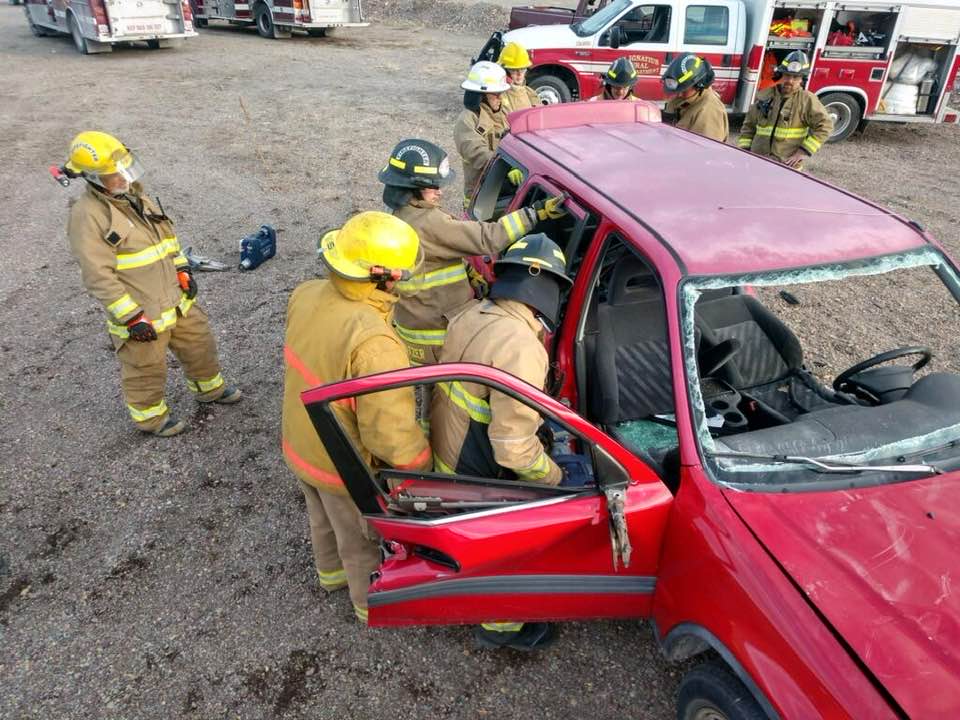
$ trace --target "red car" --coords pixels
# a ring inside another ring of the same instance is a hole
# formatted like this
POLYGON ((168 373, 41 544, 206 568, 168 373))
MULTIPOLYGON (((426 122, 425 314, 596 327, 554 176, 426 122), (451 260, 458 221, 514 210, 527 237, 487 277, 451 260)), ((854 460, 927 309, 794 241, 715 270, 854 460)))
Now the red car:
POLYGON ((383 562, 369 589, 369 624, 383 626, 605 618, 650 618, 666 656, 676 661, 703 655, 680 685, 679 718, 960 718, 960 597, 951 587, 960 570, 960 376, 938 370, 929 350, 912 341, 824 379, 829 364, 803 358, 862 359, 879 349, 878 337, 894 343, 922 335, 926 323, 957 322, 960 274, 945 252, 919 225, 818 180, 745 152, 659 123, 659 111, 648 103, 607 102, 543 107, 517 113, 471 203, 474 216, 485 220, 549 194, 567 192, 569 214, 547 230, 566 250, 568 270, 575 279, 558 333, 547 341, 554 361, 548 394, 490 366, 456 364, 419 367, 317 387, 302 397, 356 504, 383 537, 383 562), (583 468, 557 488, 516 481, 366 467, 337 422, 332 402, 396 387, 455 380, 485 384, 534 407, 544 416, 544 441, 562 466, 583 468), (900 315, 906 286, 922 288, 926 306, 920 319, 900 315), (518 190, 505 177, 520 167, 526 179, 518 190))

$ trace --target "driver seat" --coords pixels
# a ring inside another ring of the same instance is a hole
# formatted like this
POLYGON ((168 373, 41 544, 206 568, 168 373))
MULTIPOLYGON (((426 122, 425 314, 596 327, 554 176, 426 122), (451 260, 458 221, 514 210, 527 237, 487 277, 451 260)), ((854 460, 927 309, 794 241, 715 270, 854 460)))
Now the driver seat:
POLYGON ((717 375, 740 392, 768 406, 791 421, 800 414, 839 404, 848 404, 814 378, 804 366, 800 342, 790 329, 755 297, 745 294, 734 294, 715 299, 703 299, 696 305, 696 323, 705 344, 715 345, 725 340, 737 340, 741 346, 739 352, 718 371, 717 375))

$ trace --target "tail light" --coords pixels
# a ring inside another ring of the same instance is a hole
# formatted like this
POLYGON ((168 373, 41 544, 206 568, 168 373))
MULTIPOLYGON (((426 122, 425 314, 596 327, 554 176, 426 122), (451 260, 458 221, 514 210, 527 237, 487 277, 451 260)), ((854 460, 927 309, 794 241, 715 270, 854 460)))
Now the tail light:
POLYGON ((301 22, 310 22, 311 18, 310 9, 308 0, 293 0, 293 4, 295 20, 301 22))
POLYGON ((747 69, 759 71, 761 66, 761 61, 763 53, 763 46, 759 45, 754 45, 751 49, 748 58, 747 69))
POLYGON ((93 12, 97 27, 98 36, 109 35, 111 31, 109 20, 102 0, 90 0, 89 5, 93 12))
POLYGON ((187 0, 182 1, 182 11, 184 20, 187 21, 192 22, 193 18, 193 13, 190 4, 187 0))

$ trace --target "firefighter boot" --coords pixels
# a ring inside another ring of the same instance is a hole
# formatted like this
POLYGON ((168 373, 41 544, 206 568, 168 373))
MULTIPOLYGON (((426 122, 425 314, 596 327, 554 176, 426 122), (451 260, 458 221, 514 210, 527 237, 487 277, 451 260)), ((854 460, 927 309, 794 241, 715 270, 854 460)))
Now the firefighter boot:
POLYGON ((163 425, 159 428, 153 431, 152 434, 161 437, 171 437, 179 434, 186 428, 186 423, 182 420, 169 415, 168 416, 163 425))
POLYGON ((475 640, 480 647, 488 649, 509 648, 525 652, 531 652, 543 649, 552 644, 554 637, 552 626, 548 623, 538 622, 536 623, 485 623, 475 629, 474 636, 475 640))

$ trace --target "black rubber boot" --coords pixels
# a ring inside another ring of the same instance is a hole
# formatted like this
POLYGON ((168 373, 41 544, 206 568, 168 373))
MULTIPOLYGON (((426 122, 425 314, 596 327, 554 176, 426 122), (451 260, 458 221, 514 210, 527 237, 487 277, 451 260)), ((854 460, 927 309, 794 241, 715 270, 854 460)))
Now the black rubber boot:
POLYGON ((481 626, 476 628, 474 634, 475 640, 480 647, 488 649, 509 648, 524 652, 531 652, 543 649, 552 644, 554 637, 553 629, 551 624, 542 622, 526 623, 517 631, 497 631, 487 629, 481 626))

